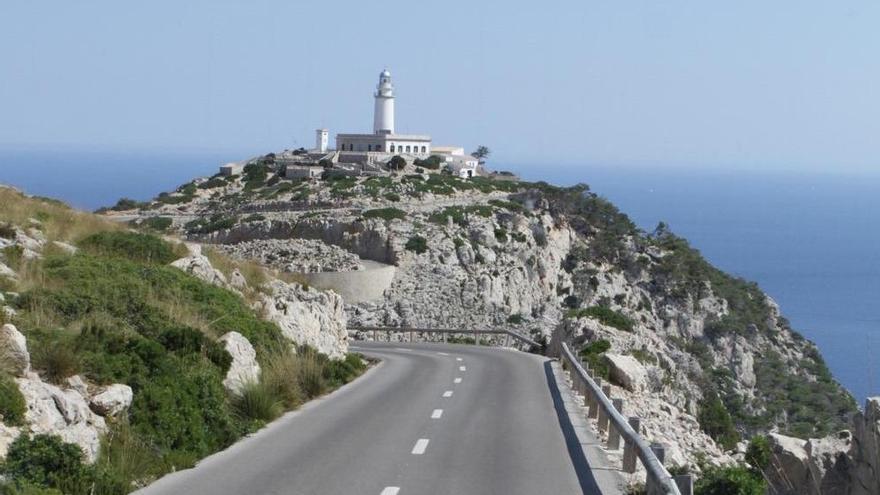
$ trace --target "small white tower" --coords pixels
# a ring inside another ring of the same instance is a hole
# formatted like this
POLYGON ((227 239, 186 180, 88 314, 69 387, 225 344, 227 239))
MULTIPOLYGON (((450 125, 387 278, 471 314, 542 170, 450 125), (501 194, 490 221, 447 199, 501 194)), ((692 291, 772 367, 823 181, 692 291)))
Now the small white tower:
POLYGON ((394 134, 394 104, 393 85, 391 81, 391 75, 387 68, 381 72, 375 96, 374 118, 374 134, 394 134))
POLYGON ((329 134, 327 129, 316 129, 316 142, 315 147, 317 151, 322 152, 326 152, 328 148, 329 134))

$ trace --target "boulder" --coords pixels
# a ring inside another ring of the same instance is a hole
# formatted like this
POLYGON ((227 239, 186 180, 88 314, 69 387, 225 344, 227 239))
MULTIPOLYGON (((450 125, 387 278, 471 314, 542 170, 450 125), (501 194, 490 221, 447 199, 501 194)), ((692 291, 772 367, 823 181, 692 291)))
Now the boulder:
POLYGON ((647 372, 644 366, 636 359, 632 356, 606 353, 605 358, 609 365, 609 369, 611 380, 630 391, 637 391, 643 389, 646 384, 647 372))
POLYGON ((79 374, 74 376, 68 377, 65 381, 67 387, 75 390, 80 393, 83 397, 87 397, 90 395, 89 392, 88 385, 79 374))
POLYGON ((204 281, 216 286, 227 287, 227 281, 223 273, 213 267, 208 258, 200 254, 194 254, 183 258, 179 259, 171 263, 172 266, 188 273, 204 281))
POLYGON ((769 483, 775 492, 780 495, 848 495, 852 493, 852 484, 848 473, 850 469, 848 455, 851 445, 851 435, 847 430, 821 439, 803 440, 778 434, 770 434, 768 438, 770 443, 772 464, 765 472, 769 483))
POLYGON ((13 279, 17 279, 17 273, 5 264, 0 261, 0 277, 3 277, 13 279))
POLYGON ((27 347, 26 338, 11 324, 4 324, 0 330, 0 356, 6 365, 12 369, 8 370, 15 376, 23 376, 30 368, 30 356, 27 347))
POLYGON ((297 284, 290 284, 277 280, 273 280, 266 285, 273 295, 263 297, 260 307, 266 319, 277 324, 286 338, 300 345, 307 344, 334 359, 342 359, 348 349, 348 341, 346 319, 342 297, 333 292, 307 289, 297 284))
POLYGON ((84 397, 74 389, 63 390, 57 386, 44 382, 34 373, 28 373, 25 377, 15 379, 25 400, 26 408, 25 419, 30 433, 56 435, 66 442, 78 445, 84 453, 86 461, 90 463, 96 461, 100 448, 100 435, 106 431, 106 424, 103 418, 95 414, 90 410, 84 397))
POLYGON ((105 388, 104 390, 93 397, 90 402, 91 409, 98 414, 105 416, 115 416, 129 408, 133 399, 133 392, 130 386, 122 384, 114 384, 105 388))
POLYGON ((232 356, 232 362, 223 383, 227 390, 233 393, 239 393, 245 384, 255 382, 259 380, 261 370, 256 358, 256 354, 255 350, 249 341, 241 334, 233 331, 223 335, 219 340, 224 344, 226 351, 232 356))
POLYGON ((12 442, 20 435, 21 431, 19 428, 7 426, 0 422, 0 460, 4 459, 7 455, 8 449, 12 442))
POLYGON ((246 279, 240 271, 236 267, 231 274, 229 282, 231 286, 237 289, 242 290, 247 289, 248 285, 246 279))

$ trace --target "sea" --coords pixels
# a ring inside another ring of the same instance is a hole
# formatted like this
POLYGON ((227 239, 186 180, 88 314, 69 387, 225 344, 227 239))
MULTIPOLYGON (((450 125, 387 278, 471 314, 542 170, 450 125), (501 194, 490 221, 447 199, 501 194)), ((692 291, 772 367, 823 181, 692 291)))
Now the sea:
MULTIPOLYGON (((834 376, 862 403, 867 396, 880 395, 880 175, 854 175, 797 171, 774 172, 665 167, 600 166, 558 166, 513 164, 496 167, 519 172, 525 180, 541 180, 560 185, 587 183, 593 191, 612 201, 644 230, 650 231, 662 220, 720 269, 755 282, 778 302, 795 329, 817 344, 834 376)), ((213 175, 221 164, 248 156, 231 156, 229 152, 181 152, 34 150, 0 150, 0 183, 15 185, 32 194, 59 198, 78 208, 90 210, 114 204, 120 197, 145 200, 188 181, 193 177, 213 175)))

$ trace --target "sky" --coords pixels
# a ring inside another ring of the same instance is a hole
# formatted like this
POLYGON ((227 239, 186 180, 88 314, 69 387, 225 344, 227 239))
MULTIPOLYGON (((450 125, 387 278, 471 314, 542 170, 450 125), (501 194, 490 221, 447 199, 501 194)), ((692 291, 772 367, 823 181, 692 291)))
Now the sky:
POLYGON ((372 94, 382 67, 390 68, 395 82, 398 132, 433 134, 435 144, 488 145, 496 162, 562 167, 582 164, 860 172, 880 170, 880 2, 873 0, 675 1, 416 1, 152 1, 148 2, 11 0, 0 3, 0 149, 211 150, 234 158, 312 144, 317 126, 336 132, 370 132, 372 121, 372 94))

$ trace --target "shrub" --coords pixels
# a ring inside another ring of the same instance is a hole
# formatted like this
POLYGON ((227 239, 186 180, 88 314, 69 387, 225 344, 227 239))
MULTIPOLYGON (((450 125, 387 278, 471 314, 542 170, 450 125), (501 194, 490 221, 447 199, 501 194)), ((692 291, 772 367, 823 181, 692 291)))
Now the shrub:
POLYGON ((16 383, 10 375, 0 369, 0 415, 4 424, 11 426, 19 426, 23 425, 26 409, 25 401, 16 383))
POLYGON ((49 344, 39 347, 36 351, 34 357, 34 367, 43 371, 44 377, 49 381, 57 384, 62 382, 65 378, 78 374, 80 367, 79 359, 75 351, 69 343, 64 341, 57 340, 49 344))
POLYGON ((588 317, 597 320, 604 325, 613 327, 630 333, 633 329, 633 324, 632 320, 621 313, 604 306, 592 306, 584 309, 571 310, 567 313, 567 317, 574 318, 588 317))
POLYGON ((4 223, 0 225, 0 238, 9 239, 15 239, 16 235, 16 231, 14 227, 9 224, 4 223))
POLYGON ((124 211, 142 208, 148 205, 148 203, 139 202, 133 199, 127 198, 120 198, 114 206, 109 209, 116 211, 124 211))
POLYGON ((140 224, 140 226, 147 229, 154 230, 160 232, 164 232, 171 226, 173 222, 171 218, 167 217, 156 216, 154 217, 150 217, 144 220, 140 224))
POLYGON ((749 442, 745 456, 745 460, 754 468, 758 470, 763 470, 770 465, 771 455, 771 451, 769 443, 766 437, 758 435, 752 438, 749 442))
POLYGON ((220 177, 214 177, 198 185, 198 189, 210 189, 227 186, 227 181, 220 177))
POLYGON ((717 393, 711 392, 703 394, 708 396, 701 401, 697 419, 702 430, 726 450, 730 450, 734 448, 739 440, 739 434, 736 430, 732 419, 717 393))
POLYGON ((764 495, 766 490, 766 483, 760 475, 742 466, 729 466, 725 467, 708 467, 696 482, 694 487, 696 495, 764 495))
POLYGON ((403 169, 406 165, 406 161, 402 156, 396 155, 390 159, 387 165, 390 170, 399 170, 403 169))
POLYGON ((443 160, 440 156, 436 155, 432 155, 428 158, 423 160, 417 158, 414 163, 417 166, 423 167, 427 169, 438 170, 443 160))
POLYGON ((388 221, 396 219, 406 219, 406 213, 398 208, 390 208, 371 209, 363 212, 363 218, 380 218, 388 221))
POLYGON ((611 348, 610 342, 604 339, 600 339, 589 343, 581 349, 580 354, 589 366, 591 371, 594 375, 607 380, 610 372, 607 362, 604 358, 603 354, 611 348))
POLYGON ((506 243, 508 239, 508 237, 507 230, 503 228, 498 228, 494 229, 494 234, 497 241, 501 243, 506 243))
POLYGON ((114 494, 124 494, 130 492, 133 486, 143 486, 164 472, 165 467, 159 454, 133 430, 126 418, 109 423, 109 430, 102 440, 100 455, 95 465, 96 475, 94 493, 107 495, 114 494))
POLYGON ((509 315, 506 321, 511 324, 518 325, 523 323, 524 319, 522 315, 517 313, 518 314, 513 314, 509 315))
POLYGON ((417 235, 409 238, 409 239, 405 245, 405 249, 411 251, 415 252, 417 254, 422 254, 428 250, 426 238, 417 235))
POLYGON ((271 386, 260 382, 252 382, 244 385, 237 396, 234 400, 235 411, 241 419, 254 421, 261 423, 268 422, 280 416, 283 411, 283 404, 271 386))
POLYGON ((447 223, 447 218, 451 217, 454 224, 461 226, 467 226, 469 223, 467 217, 470 215, 474 215, 489 218, 495 213, 491 206, 483 205, 472 205, 470 206, 453 206, 447 207, 442 210, 432 213, 427 220, 441 225, 447 223))
POLYGON ((227 217, 222 214, 215 214, 208 218, 200 218, 189 222, 184 226, 188 232, 195 234, 205 234, 234 227, 237 222, 237 217, 227 217))
POLYGON ((343 360, 336 360, 328 361, 325 365, 323 373, 323 377, 331 388, 336 388, 349 382, 363 372, 366 367, 360 355, 356 354, 347 354, 343 360))
POLYGON ((21 482, 58 489, 65 493, 82 494, 88 493, 93 472, 83 463, 83 453, 77 445, 63 442, 60 437, 42 434, 31 437, 23 433, 10 445, 3 471, 5 476, 13 482, 21 482))
POLYGON ((394 202, 399 202, 401 198, 399 194, 393 192, 389 192, 383 195, 386 200, 394 202))
POLYGON ((119 257, 135 261, 165 265, 181 257, 183 253, 177 250, 169 243, 157 237, 148 234, 129 232, 100 232, 89 236, 78 242, 79 246, 87 252, 97 255, 119 257))

